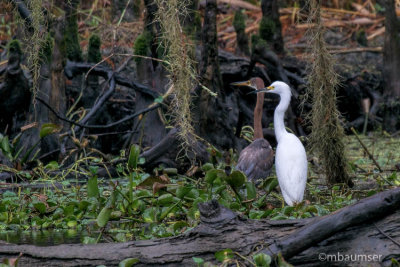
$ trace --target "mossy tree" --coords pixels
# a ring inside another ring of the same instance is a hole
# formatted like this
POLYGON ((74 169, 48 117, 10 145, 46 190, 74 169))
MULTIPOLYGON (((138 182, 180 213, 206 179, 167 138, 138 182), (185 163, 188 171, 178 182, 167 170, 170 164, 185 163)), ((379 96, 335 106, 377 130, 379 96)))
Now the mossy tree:
POLYGON ((353 184, 347 171, 347 163, 344 148, 343 138, 344 134, 343 129, 340 123, 339 114, 336 105, 336 87, 338 83, 338 77, 334 69, 333 58, 328 52, 324 38, 324 29, 321 20, 321 9, 319 0, 310 0, 310 5, 312 13, 310 15, 310 22, 312 21, 317 25, 311 30, 312 62, 308 77, 309 85, 309 92, 312 102, 312 109, 309 116, 312 124, 312 132, 310 136, 310 141, 311 151, 314 151, 320 159, 325 170, 326 177, 329 184, 344 183, 350 186, 353 184))
POLYGON ((259 33, 261 38, 267 41, 267 42, 276 53, 281 54, 284 52, 284 47, 281 29, 278 0, 261 0, 262 15, 262 19, 260 23, 259 33))
POLYGON ((8 53, 7 67, 5 70, 4 82, 1 83, 0 92, 0 99, 2 104, 0 106, 0 130, 2 134, 13 135, 20 131, 19 127, 23 126, 27 111, 27 107, 29 107, 31 99, 30 84, 21 67, 22 55, 22 50, 20 40, 13 40, 9 42, 7 49, 8 53))
POLYGON ((245 32, 246 24, 246 17, 242 10, 239 10, 235 12, 233 23, 236 32, 237 46, 239 52, 243 53, 243 54, 248 56, 250 54, 249 47, 249 41, 247 36, 245 32))
POLYGON ((400 25, 395 10, 395 0, 381 0, 379 1, 385 9, 385 26, 384 51, 383 59, 384 63, 382 72, 384 81, 384 97, 385 101, 384 112, 384 120, 383 127, 386 131, 393 132, 399 128, 400 124, 400 46, 400 39, 399 35, 400 29, 400 25))
MULTIPOLYGON (((100 49, 101 43, 100 37, 96 34, 92 34, 89 40, 89 42, 87 56, 87 62, 94 63, 100 63, 102 59, 101 53, 100 49)), ((97 86, 99 85, 98 80, 98 76, 89 74, 87 82, 95 90, 97 90, 97 86)))
POLYGON ((66 58, 72 61, 82 61, 83 58, 81 48, 79 43, 78 28, 78 22, 77 11, 79 0, 71 0, 69 1, 65 1, 64 5, 66 26, 65 27, 64 38, 63 43, 63 47, 66 58))
POLYGON ((211 143, 221 148, 230 148, 235 146, 235 141, 233 128, 237 125, 237 122, 229 119, 234 111, 231 107, 238 104, 233 102, 228 105, 227 103, 232 99, 227 94, 223 87, 218 56, 217 33, 217 0, 207 0, 204 14, 204 20, 202 32, 202 52, 200 66, 200 79, 201 85, 197 87, 194 103, 196 109, 194 121, 197 121, 196 128, 196 132, 202 137, 211 143))

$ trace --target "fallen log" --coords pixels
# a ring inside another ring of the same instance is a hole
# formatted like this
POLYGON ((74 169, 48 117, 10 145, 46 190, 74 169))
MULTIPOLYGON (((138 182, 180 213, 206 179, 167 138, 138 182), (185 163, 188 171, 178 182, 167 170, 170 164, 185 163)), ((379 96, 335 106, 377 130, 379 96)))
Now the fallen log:
POLYGON ((400 188, 396 188, 372 196, 324 217, 299 220, 289 220, 277 221, 244 219, 231 211, 219 205, 217 201, 199 205, 201 216, 201 222, 198 227, 182 235, 172 238, 116 243, 89 245, 78 244, 41 247, 30 245, 17 245, 5 243, 0 243, 0 257, 14 257, 22 253, 18 266, 94 266, 102 264, 108 266, 115 266, 125 258, 138 258, 140 262, 136 266, 190 266, 194 265, 192 257, 200 257, 207 261, 215 262, 214 253, 223 249, 230 248, 243 256, 248 256, 255 252, 256 247, 262 246, 267 253, 272 254, 279 252, 288 260, 297 266, 320 266, 326 261, 333 261, 335 258, 326 256, 331 254, 337 256, 330 265, 362 266, 362 263, 380 265, 389 264, 392 258, 400 260, 400 248, 394 240, 399 241, 400 231, 400 188), (341 260, 340 255, 344 257, 351 254, 364 255, 371 255, 371 261, 362 257, 357 260, 347 261, 341 260))

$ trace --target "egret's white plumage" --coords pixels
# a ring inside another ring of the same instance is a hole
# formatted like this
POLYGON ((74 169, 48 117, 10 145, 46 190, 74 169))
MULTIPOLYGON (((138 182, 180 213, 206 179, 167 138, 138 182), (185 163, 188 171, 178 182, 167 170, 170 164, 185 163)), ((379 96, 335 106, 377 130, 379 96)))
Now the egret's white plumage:
POLYGON ((283 196, 286 203, 291 206, 296 203, 302 201, 306 184, 307 176, 307 159, 304 147, 299 139, 293 134, 286 131, 284 123, 284 115, 289 105, 291 96, 291 91, 288 85, 284 82, 276 81, 264 90, 258 90, 263 92, 274 93, 280 95, 280 103, 276 108, 274 114, 274 125, 275 135, 278 143, 275 158, 275 163, 277 176, 282 193, 283 196))

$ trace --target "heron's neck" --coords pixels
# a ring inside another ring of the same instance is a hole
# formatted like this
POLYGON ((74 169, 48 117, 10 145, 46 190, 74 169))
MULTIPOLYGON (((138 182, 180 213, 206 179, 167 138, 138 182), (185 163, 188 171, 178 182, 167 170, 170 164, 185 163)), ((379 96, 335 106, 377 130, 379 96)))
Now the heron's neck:
POLYGON ((264 97, 265 93, 262 92, 257 94, 257 100, 256 105, 254 111, 254 137, 253 139, 255 140, 259 138, 263 138, 262 123, 262 115, 263 109, 264 97))
POLYGON ((275 134, 278 144, 280 139, 283 135, 287 133, 284 123, 284 116, 290 102, 290 95, 282 95, 280 96, 281 98, 279 104, 276 108, 274 114, 274 126, 275 134))

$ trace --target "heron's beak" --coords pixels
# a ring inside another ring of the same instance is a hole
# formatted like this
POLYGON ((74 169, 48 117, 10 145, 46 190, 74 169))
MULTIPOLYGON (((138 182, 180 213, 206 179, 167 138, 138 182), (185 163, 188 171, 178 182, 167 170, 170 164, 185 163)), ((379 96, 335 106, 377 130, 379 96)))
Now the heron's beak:
POLYGON ((274 90, 275 87, 273 86, 269 86, 265 88, 267 92, 268 91, 274 90))
POLYGON ((230 85, 235 86, 249 86, 251 85, 250 80, 246 81, 243 81, 230 83, 230 85))

